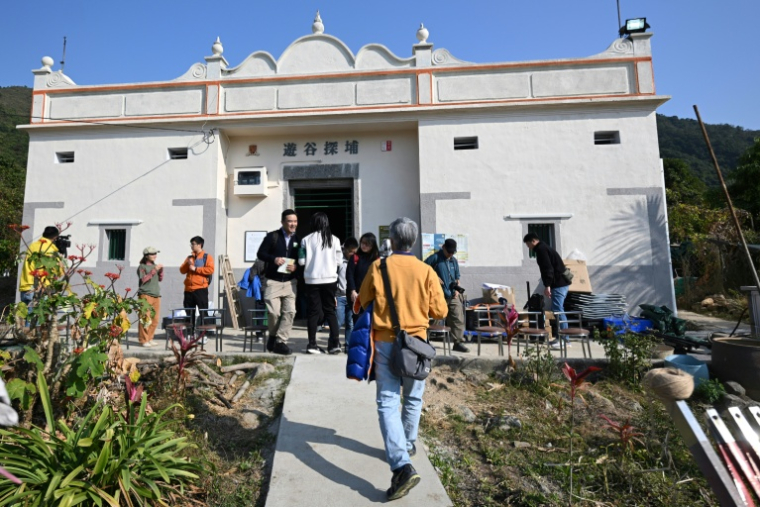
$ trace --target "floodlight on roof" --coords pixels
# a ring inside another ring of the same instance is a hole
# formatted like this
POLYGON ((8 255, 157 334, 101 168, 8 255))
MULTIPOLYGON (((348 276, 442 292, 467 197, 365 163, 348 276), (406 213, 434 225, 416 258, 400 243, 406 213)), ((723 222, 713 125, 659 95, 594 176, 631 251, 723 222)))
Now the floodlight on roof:
POLYGON ((627 19, 624 25, 620 27, 619 33, 621 36, 630 34, 635 33, 641 33, 646 31, 651 26, 646 23, 646 18, 634 18, 630 19, 627 19))

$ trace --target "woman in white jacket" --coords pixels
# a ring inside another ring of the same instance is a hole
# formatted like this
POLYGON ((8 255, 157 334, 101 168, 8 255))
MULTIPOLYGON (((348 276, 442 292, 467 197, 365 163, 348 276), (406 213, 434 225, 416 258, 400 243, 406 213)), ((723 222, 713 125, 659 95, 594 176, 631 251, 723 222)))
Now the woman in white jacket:
POLYGON ((331 232, 327 215, 321 212, 317 212, 311 217, 310 226, 311 233, 301 240, 304 255, 299 256, 299 264, 304 267, 304 275, 308 312, 308 340, 307 353, 319 354, 324 352, 316 345, 317 327, 327 319, 330 329, 330 337, 328 343, 328 351, 331 355, 340 353, 339 329, 336 313, 336 292, 338 273, 338 269, 342 261, 342 254, 340 242, 331 232))

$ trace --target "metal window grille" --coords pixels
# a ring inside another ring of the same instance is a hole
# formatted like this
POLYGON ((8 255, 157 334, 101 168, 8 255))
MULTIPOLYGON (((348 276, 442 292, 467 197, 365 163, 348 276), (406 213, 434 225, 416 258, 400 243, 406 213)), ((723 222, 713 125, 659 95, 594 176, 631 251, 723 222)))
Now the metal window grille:
POLYGON ((468 137, 454 138, 454 150, 467 150, 478 149, 478 137, 476 136, 474 137, 468 137))
POLYGON ((60 163, 73 163, 75 160, 75 152, 56 152, 57 162, 60 163))
POLYGON ((125 260, 126 248, 126 229, 115 229, 106 231, 108 242, 108 260, 125 260))
POLYGON ((294 202, 297 213, 308 209, 308 215, 321 211, 327 214, 333 234, 342 240, 353 235, 353 188, 320 188, 310 189, 295 189, 294 202))
MULTIPOLYGON (((554 224, 528 224, 528 232, 536 234, 541 242, 543 242, 553 248, 555 248, 555 239, 554 224)), ((530 258, 535 258, 535 252, 531 250, 530 253, 530 258)))
POLYGON ((594 145, 603 145, 620 144, 620 138, 619 131, 609 131, 605 132, 594 132, 594 145))
POLYGON ((169 158, 173 160, 186 159, 188 158, 188 148, 168 148, 169 158))

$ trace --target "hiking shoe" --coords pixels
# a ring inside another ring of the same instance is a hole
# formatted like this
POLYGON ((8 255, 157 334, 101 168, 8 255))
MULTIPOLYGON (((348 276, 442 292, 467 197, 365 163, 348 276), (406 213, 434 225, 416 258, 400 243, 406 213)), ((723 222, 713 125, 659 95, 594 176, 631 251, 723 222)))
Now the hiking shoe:
POLYGON ((306 353, 319 355, 324 353, 324 350, 316 345, 308 345, 306 349, 306 353))
POLYGON ((292 353, 291 350, 285 343, 281 342, 276 342, 273 347, 272 352, 276 354, 285 355, 289 355, 292 353))
POLYGON ((459 343, 455 343, 452 348, 454 352, 455 351, 458 352, 467 353, 469 352, 469 348, 464 345, 465 344, 459 343))
POLYGON ((407 464, 394 471, 390 488, 386 491, 388 500, 394 500, 402 497, 408 494, 410 490, 418 484, 421 478, 414 468, 411 464, 407 464))
POLYGON ((269 336, 267 342, 267 351, 269 352, 273 352, 276 341, 276 336, 269 336))
POLYGON ((416 454, 416 447, 414 443, 411 443, 412 447, 409 449, 408 450, 408 454, 410 458, 415 456, 416 454))
POLYGON ((328 349, 328 353, 331 355, 333 355, 340 354, 342 351, 340 346, 338 345, 337 345, 328 349))

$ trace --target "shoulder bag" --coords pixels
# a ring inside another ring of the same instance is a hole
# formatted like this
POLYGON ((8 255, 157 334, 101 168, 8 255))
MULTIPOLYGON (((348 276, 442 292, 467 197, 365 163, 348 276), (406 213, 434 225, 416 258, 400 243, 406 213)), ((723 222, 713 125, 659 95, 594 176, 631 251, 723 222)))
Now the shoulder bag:
POLYGON ((436 354, 435 349, 428 341, 410 335, 400 327, 387 270, 386 259, 382 257, 380 266, 387 301, 389 306, 393 328, 396 335, 390 363, 391 372, 400 377, 406 377, 418 380, 425 380, 432 368, 432 360, 436 354))

